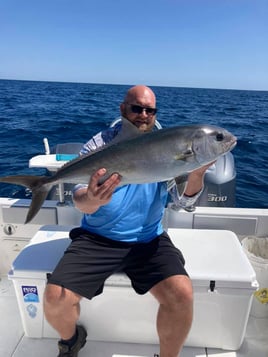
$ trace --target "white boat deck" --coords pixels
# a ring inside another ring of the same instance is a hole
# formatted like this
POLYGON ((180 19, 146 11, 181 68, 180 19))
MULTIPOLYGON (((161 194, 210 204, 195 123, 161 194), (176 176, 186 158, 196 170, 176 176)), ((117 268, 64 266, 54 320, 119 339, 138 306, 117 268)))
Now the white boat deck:
MULTIPOLYGON (((24 334, 14 289, 11 281, 5 277, 0 280, 0 357, 57 357, 57 339, 45 339, 27 338, 24 334)), ((184 347, 180 357, 268 357, 268 318, 256 318, 250 317, 244 342, 238 351, 225 351, 217 349, 184 347)), ((158 345, 153 345, 116 343, 88 341, 84 348, 79 352, 79 357, 154 357, 158 352, 158 345)))

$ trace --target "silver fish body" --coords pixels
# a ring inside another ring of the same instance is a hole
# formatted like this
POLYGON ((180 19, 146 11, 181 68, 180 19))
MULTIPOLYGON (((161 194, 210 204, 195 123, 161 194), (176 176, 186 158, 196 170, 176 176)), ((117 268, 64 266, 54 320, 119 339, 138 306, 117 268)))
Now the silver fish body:
POLYGON ((122 127, 122 132, 114 142, 93 153, 82 156, 67 163, 52 176, 8 176, 0 178, 0 182, 4 182, 22 185, 31 188, 33 196, 31 205, 25 223, 29 222, 37 213, 52 186, 59 183, 88 183, 90 176, 100 168, 106 168, 107 172, 105 179, 115 172, 121 176, 121 185, 167 181, 173 178, 186 175, 192 171, 214 161, 220 156, 233 149, 236 143, 236 138, 226 130, 217 126, 203 125, 179 126, 142 134, 132 124, 125 120, 122 127))

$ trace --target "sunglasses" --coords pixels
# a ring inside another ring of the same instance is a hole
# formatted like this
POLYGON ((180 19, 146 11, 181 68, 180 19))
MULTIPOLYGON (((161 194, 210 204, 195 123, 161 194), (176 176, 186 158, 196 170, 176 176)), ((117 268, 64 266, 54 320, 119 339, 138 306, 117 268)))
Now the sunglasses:
POLYGON ((142 114, 145 109, 146 114, 149 115, 155 115, 157 112, 157 108, 143 107, 142 106, 129 104, 132 112, 136 114, 142 114))

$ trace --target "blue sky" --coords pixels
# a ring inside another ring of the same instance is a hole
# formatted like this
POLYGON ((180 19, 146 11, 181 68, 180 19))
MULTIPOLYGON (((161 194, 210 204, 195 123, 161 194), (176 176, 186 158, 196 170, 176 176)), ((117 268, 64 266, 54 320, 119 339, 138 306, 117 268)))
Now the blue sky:
POLYGON ((268 0, 95 0, 0 0, 0 78, 5 79, 49 80, 56 81, 99 83, 132 84, 143 83, 149 85, 188 87, 268 90, 268 0))

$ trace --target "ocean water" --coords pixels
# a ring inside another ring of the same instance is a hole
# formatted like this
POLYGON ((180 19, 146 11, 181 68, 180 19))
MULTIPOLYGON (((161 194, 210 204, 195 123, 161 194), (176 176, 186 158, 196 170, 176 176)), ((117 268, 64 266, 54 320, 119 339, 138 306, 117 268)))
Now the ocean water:
MULTIPOLYGON (((92 135, 105 128, 119 115, 119 105, 129 85, 90 84, 26 81, 0 80, 0 175, 33 174, 43 174, 45 170, 28 168, 28 161, 32 156, 44 153, 43 137, 48 138, 50 148, 60 143, 71 142, 86 142, 92 135)), ((236 194, 236 207, 268 208, 268 95, 268 91, 249 91, 164 87, 152 87, 156 94, 158 111, 157 118, 164 127, 201 123, 221 126, 232 132, 238 139, 237 147, 233 151, 237 173, 236 194)), ((27 197, 27 192, 16 186, 0 183, 0 196, 11 197, 27 197)))

